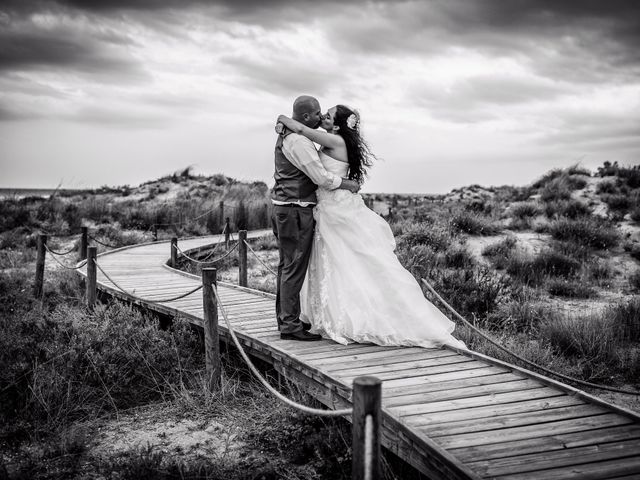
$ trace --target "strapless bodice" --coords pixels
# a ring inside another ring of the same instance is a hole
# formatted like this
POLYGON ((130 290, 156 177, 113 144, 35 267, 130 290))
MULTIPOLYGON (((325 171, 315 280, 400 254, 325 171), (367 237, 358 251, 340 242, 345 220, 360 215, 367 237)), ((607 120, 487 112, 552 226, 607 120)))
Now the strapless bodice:
POLYGON ((343 177, 347 177, 348 167, 348 163, 334 159, 326 154, 321 150, 319 153, 319 158, 326 170, 338 176, 343 177))

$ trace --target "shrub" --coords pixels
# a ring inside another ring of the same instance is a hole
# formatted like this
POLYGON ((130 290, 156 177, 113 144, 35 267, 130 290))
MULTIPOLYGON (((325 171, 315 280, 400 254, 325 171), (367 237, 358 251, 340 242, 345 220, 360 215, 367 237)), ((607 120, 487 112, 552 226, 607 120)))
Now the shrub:
POLYGON ((605 249, 613 247, 619 243, 620 237, 618 231, 608 223, 596 217, 589 218, 569 219, 560 219, 553 222, 549 227, 549 231, 553 238, 599 249, 605 249))
POLYGON ((635 271, 637 272, 632 273, 629 277, 629 282, 630 286, 637 292, 640 292, 640 270, 635 271))
POLYGON ((550 279, 547 283, 547 290, 551 295, 572 298, 590 298, 596 295, 595 290, 591 287, 580 281, 554 278, 556 279, 550 279))
POLYGON ((424 245, 428 246, 435 251, 445 251, 454 241, 454 239, 449 231, 440 226, 435 226, 427 224, 415 223, 402 223, 402 232, 397 239, 397 243, 399 247, 403 245, 409 246, 424 245))
POLYGON ((491 269, 481 266, 473 269, 461 270, 442 270, 434 273, 434 279, 433 283, 434 289, 460 313, 467 316, 471 315, 477 318, 484 317, 488 313, 494 310, 501 300, 511 291, 508 280, 504 276, 494 273, 491 269))
POLYGON ((517 240, 516 237, 510 235, 499 241, 486 246, 482 251, 482 255, 490 257, 497 256, 506 256, 513 251, 517 244, 517 240))
POLYGON ((545 215, 549 218, 558 217, 565 217, 573 219, 578 217, 590 215, 591 211, 587 205, 575 199, 568 199, 564 200, 557 200, 546 202, 544 208, 545 215))
POLYGON ((606 194, 602 195, 602 199, 608 206, 610 210, 623 214, 626 213, 632 204, 631 200, 628 195, 620 194, 606 194))
POLYGON ((181 385, 189 382, 189 374, 196 364, 197 339, 184 322, 178 320, 170 331, 159 330, 155 321, 122 304, 113 303, 108 306, 97 308, 94 313, 60 304, 50 314, 33 307, 20 315, 0 316, 0 327, 3 332, 0 341, 0 358, 3 368, 0 372, 0 402, 4 405, 1 415, 4 422, 17 415, 36 429, 47 431, 79 418, 98 415, 102 412, 125 408, 164 398, 181 385))
POLYGON ((564 171, 561 169, 553 169, 546 173, 541 178, 537 180, 532 184, 532 188, 539 189, 547 185, 548 183, 557 178, 564 175, 564 171))
POLYGON ((490 329, 511 332, 531 332, 536 331, 540 323, 549 319, 549 309, 542 304, 529 301, 514 300, 498 305, 497 309, 489 314, 486 320, 487 327, 490 329))
POLYGON ((511 215, 515 218, 519 219, 523 219, 533 217, 540 213, 540 209, 536 203, 532 202, 522 202, 514 205, 511 209, 511 215))
POLYGON ((640 222, 640 206, 635 206, 630 212, 630 217, 633 221, 638 222, 640 222))
POLYGON ((580 317, 560 317, 541 324, 541 336, 565 356, 581 358, 592 364, 602 363, 611 365, 615 360, 616 352, 619 344, 616 337, 616 328, 609 317, 601 317, 595 315, 580 317))
POLYGON ((611 323, 615 325, 619 336, 622 341, 633 343, 640 341, 640 297, 635 296, 630 300, 609 307, 605 312, 605 316, 610 319, 611 323))
POLYGON ((454 213, 450 223, 453 229, 462 232, 473 235, 495 235, 501 230, 490 220, 487 217, 466 211, 459 211, 454 213))
POLYGON ((459 245, 455 245, 444 252, 444 266, 447 268, 467 268, 472 266, 476 263, 471 253, 463 246, 459 245))
POLYGON ((596 194, 613 194, 618 193, 619 188, 617 182, 606 180, 608 181, 603 181, 599 183, 596 189, 596 194))
POLYGON ((526 285, 535 286, 539 285, 544 282, 545 277, 560 277, 567 278, 572 276, 580 269, 581 265, 578 261, 564 254, 550 249, 539 252, 535 257, 521 254, 511 255, 506 262, 506 271, 514 278, 526 285))
POLYGON ((545 201, 558 200, 565 200, 570 198, 572 189, 565 175, 556 178, 547 183, 540 191, 541 200, 545 201))

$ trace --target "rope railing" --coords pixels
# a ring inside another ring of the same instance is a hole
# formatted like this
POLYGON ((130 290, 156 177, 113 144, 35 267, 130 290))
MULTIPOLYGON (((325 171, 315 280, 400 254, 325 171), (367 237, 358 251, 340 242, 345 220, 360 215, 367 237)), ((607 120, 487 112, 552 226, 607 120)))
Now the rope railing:
POLYGON ((101 245, 108 248, 112 248, 115 249, 120 247, 118 246, 103 242, 99 240, 95 237, 91 235, 89 235, 88 238, 92 239, 92 240, 101 245))
POLYGON ((554 371, 529 360, 516 353, 494 340, 467 320, 461 315, 435 291, 435 289, 424 279, 420 280, 434 296, 458 319, 466 326, 486 340, 501 350, 528 365, 544 372, 562 379, 569 382, 593 388, 610 391, 618 393, 640 396, 640 391, 627 390, 589 382, 554 371))
POLYGON ((260 263, 273 275, 277 276, 277 272, 273 270, 259 257, 255 251, 246 240, 243 240, 244 244, 246 245, 249 250, 260 263))
POLYGON ((50 249, 46 244, 45 242, 44 247, 51 255, 54 261, 62 267, 69 270, 77 270, 85 266, 87 262, 86 260, 75 266, 70 266, 65 264, 58 259, 57 256, 62 254, 58 254, 50 249))
POLYGON ((284 403, 300 411, 308 414, 329 417, 333 417, 344 416, 353 414, 353 408, 334 410, 325 410, 313 408, 299 403, 292 400, 282 394, 268 383, 260 373, 248 356, 237 337, 221 301, 216 286, 212 285, 213 294, 217 304, 222 314, 230 335, 236 347, 240 353, 243 359, 251 371, 258 380, 271 394, 284 403))
POLYGON ((187 254, 176 245, 175 247, 178 252, 182 257, 186 258, 190 261, 197 264, 212 264, 220 261, 228 256, 238 247, 237 241, 226 253, 219 257, 211 260, 204 261, 196 259, 192 257, 187 254))
POLYGON ((76 246, 70 247, 72 248, 64 252, 62 252, 56 251, 47 246, 47 251, 53 255, 64 256, 69 254, 75 251, 77 248, 76 246))
POLYGON ((98 270, 117 288, 123 293, 128 294, 126 295, 134 296, 145 302, 156 304, 165 303, 175 301, 186 297, 202 289, 202 285, 200 285, 191 290, 173 297, 158 299, 150 299, 141 297, 138 295, 125 289, 122 287, 108 275, 106 271, 102 268, 96 260, 93 260, 98 270))

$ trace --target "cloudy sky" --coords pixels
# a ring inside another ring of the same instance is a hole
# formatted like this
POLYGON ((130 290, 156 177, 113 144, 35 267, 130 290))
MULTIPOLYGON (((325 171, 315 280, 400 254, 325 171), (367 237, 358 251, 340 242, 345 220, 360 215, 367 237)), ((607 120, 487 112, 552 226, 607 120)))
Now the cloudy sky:
POLYGON ((224 1, 150 0, 2 0, 0 12, 0 187, 90 187, 104 185, 135 185, 192 165, 198 174, 224 173, 235 178, 271 182, 275 117, 290 112, 292 99, 301 94, 317 95, 324 109, 341 102, 360 110, 363 132, 379 158, 364 191, 374 192, 445 192, 465 184, 526 184, 549 169, 578 163, 592 169, 606 160, 640 164, 640 2, 633 0, 466 0, 376 1, 232 0, 224 1))

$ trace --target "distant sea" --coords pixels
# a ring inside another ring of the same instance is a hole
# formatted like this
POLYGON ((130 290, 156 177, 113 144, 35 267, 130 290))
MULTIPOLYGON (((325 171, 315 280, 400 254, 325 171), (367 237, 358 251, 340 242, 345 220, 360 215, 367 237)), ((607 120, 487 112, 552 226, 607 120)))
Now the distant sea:
POLYGON ((69 189, 56 189, 52 188, 48 189, 38 188, 0 188, 0 198, 4 199, 7 198, 22 198, 31 196, 35 196, 39 197, 46 198, 50 197, 54 192, 63 193, 61 192, 68 193, 77 191, 81 190, 69 189))

